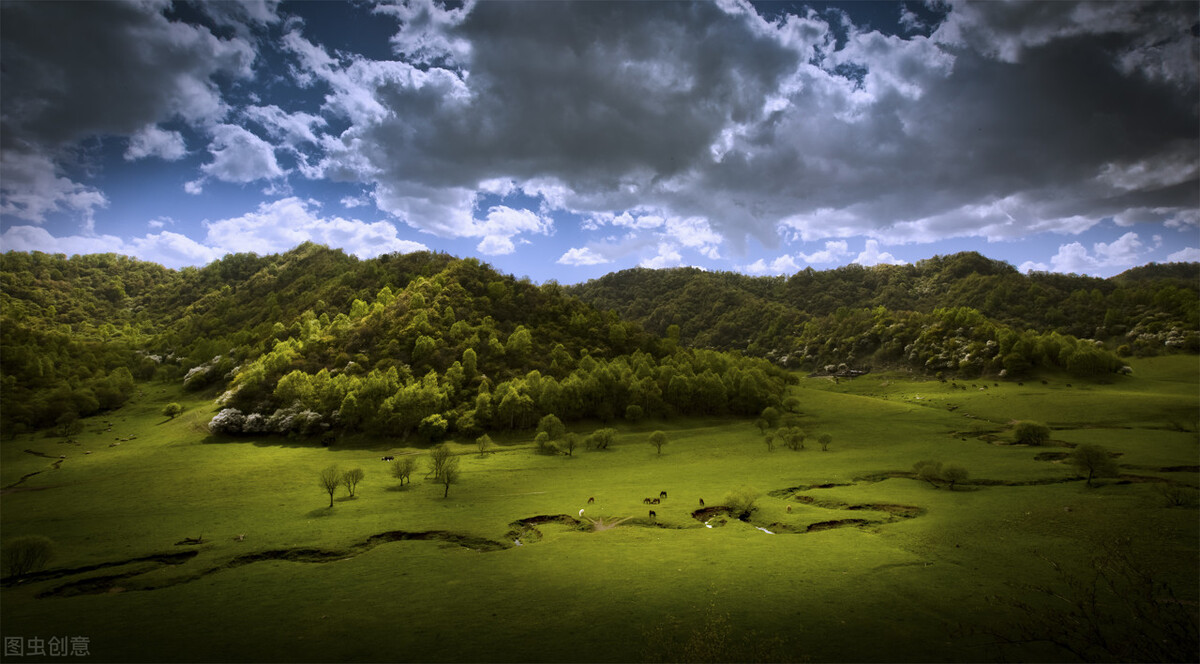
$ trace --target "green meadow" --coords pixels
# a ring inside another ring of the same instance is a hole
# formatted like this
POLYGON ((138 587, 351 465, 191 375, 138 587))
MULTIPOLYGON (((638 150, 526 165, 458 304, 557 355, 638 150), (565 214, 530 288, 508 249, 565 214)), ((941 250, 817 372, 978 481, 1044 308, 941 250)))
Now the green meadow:
MULTIPOLYGON (((463 472, 449 490, 424 478, 426 449, 362 435, 324 447, 316 440, 276 437, 225 439, 207 434, 213 394, 185 393, 170 383, 140 383, 138 395, 121 409, 86 420, 74 443, 41 434, 16 436, 0 445, 3 538, 40 534, 54 541, 56 555, 43 572, 3 582, 1 610, 5 637, 87 637, 89 661, 1073 661, 1080 656, 1037 637, 1050 625, 1062 636, 1075 594, 1097 578, 1098 556, 1130 560, 1135 580, 1100 595, 1091 620, 1118 642, 1148 637, 1194 653, 1200 527, 1194 495, 1200 476, 1200 370, 1191 355, 1132 360, 1133 374, 1095 383, 1049 373, 1026 381, 939 381, 900 373, 869 374, 852 380, 801 377, 789 395, 798 397, 806 449, 769 448, 752 419, 693 419, 621 424, 612 448, 550 457, 534 453, 531 434, 495 437, 497 447, 481 456, 472 441, 450 442, 463 472), (1084 442, 1099 444, 1118 455, 1119 474, 1088 485, 1062 457, 1084 442), (970 476, 951 491, 912 477, 913 464, 924 459, 962 465, 970 476), (352 498, 339 488, 332 508, 316 477, 330 464, 367 473, 352 498), (1017 420, 1041 420, 1053 430, 1047 446, 1012 445, 1011 425, 1017 420), (720 509, 731 490, 756 491, 755 510, 743 521, 720 509), (390 477, 384 455, 421 457, 410 485, 390 477), (1143 587, 1158 617, 1148 633, 1129 613, 1143 587), (655 429, 669 436, 660 455, 647 441, 655 429), (1179 615, 1191 632, 1156 631, 1179 615), (174 420, 161 415, 169 401, 185 406, 174 420), (833 438, 826 452, 817 443, 821 433, 833 438), (1171 506, 1168 488, 1184 498, 1171 506)), ((1100 651, 1080 637, 1085 659, 1100 651)), ((571 426, 585 435, 601 423, 571 426)))

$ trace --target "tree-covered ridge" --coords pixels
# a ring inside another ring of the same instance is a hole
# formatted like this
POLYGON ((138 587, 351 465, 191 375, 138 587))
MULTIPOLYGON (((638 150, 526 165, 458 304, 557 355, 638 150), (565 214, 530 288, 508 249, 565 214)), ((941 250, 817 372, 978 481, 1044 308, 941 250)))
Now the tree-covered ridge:
MULTIPOLYGON (((940 309, 974 309, 994 325, 1022 334, 1026 331, 1102 341, 1108 350, 1144 354, 1175 350, 1200 351, 1200 267, 1196 263, 1141 267, 1109 279, 1047 273, 1020 274, 1011 266, 970 252, 925 260, 911 265, 848 266, 826 271, 805 270, 788 277, 752 277, 735 273, 711 273, 691 268, 664 270, 633 269, 614 273, 569 289, 583 300, 641 323, 652 333, 665 334, 676 324, 681 344, 743 351, 756 356, 813 358, 817 362, 852 359, 846 348, 840 359, 805 350, 815 343, 829 348, 844 347, 834 316, 857 310, 871 316, 880 307, 897 315, 905 311, 928 316, 940 309)), ((902 338, 901 349, 913 340, 902 338)))
MULTIPOLYGON (((121 405, 133 387, 129 367, 141 378, 179 379, 193 389, 219 388, 229 409, 217 426, 227 431, 292 430, 332 427, 405 435, 419 429, 433 439, 448 432, 527 427, 548 412, 572 419, 657 416, 678 413, 751 413, 778 402, 784 379, 778 369, 762 361, 677 349, 675 340, 649 336, 640 326, 585 304, 553 283, 540 286, 499 273, 479 261, 426 252, 363 260, 307 243, 278 256, 232 255, 199 269, 169 270, 119 258, 127 272, 148 274, 132 297, 106 299, 113 284, 86 270, 61 289, 44 275, 29 281, 9 273, 34 260, 47 275, 59 275, 74 259, 36 254, 5 255, 5 310, 23 325, 6 329, 5 355, 0 361, 6 393, 2 424, 20 428, 53 425, 59 413, 89 414, 121 405), (58 321, 53 303, 62 300, 80 312, 73 327, 58 321), (94 399, 114 371, 122 397, 94 399), (46 375, 47 363, 56 363, 67 371, 46 375), (45 342, 57 338, 62 348, 45 342)), ((101 271, 118 259, 109 255, 80 262, 101 271)))

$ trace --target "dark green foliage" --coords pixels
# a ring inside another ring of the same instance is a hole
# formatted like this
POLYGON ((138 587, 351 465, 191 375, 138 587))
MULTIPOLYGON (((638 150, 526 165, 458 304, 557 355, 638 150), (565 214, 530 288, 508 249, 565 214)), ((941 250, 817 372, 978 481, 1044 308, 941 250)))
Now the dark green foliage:
POLYGON ((935 488, 939 488, 939 483, 944 480, 943 473, 943 465, 942 461, 925 460, 914 463, 913 470, 914 474, 917 479, 927 482, 935 488))
POLYGON ((818 369, 827 364, 904 364, 934 373, 941 371, 971 377, 986 372, 1018 376, 1038 366, 1065 369, 1083 377, 1117 369, 1113 355, 1079 339, 1098 338, 1113 348, 1126 343, 1138 355, 1175 350, 1200 351, 1200 271, 1195 263, 1137 268, 1111 279, 1044 273, 1020 274, 1011 266, 970 252, 932 258, 910 265, 848 266, 821 272, 808 269, 788 277, 758 277, 685 268, 666 270, 633 269, 614 273, 569 289, 584 300, 640 322, 651 332, 677 337, 682 345, 738 350, 792 367, 818 369))
POLYGON ((8 576, 20 576, 41 570, 54 556, 54 546, 51 540, 43 536, 23 536, 12 539, 4 544, 2 552, 3 566, 8 576))
POLYGON ((1050 441, 1051 429, 1043 423, 1030 421, 1021 421, 1016 424, 1013 429, 1014 440, 1016 443, 1037 446, 1044 445, 1050 441))
POLYGON ((1081 444, 1074 449, 1068 459, 1068 463, 1076 469, 1079 474, 1086 476, 1087 485, 1091 487, 1093 478, 1102 477, 1111 477, 1119 474, 1119 469, 1111 454, 1102 446, 1094 444, 1081 444))
POLYGON ((818 441, 821 446, 822 451, 828 451, 829 446, 832 442, 832 436, 827 433, 819 435, 818 441))
POLYGON ((969 478, 969 471, 963 466, 956 464, 948 464, 941 470, 941 478, 948 483, 949 490, 954 490, 955 485, 964 481, 969 478))

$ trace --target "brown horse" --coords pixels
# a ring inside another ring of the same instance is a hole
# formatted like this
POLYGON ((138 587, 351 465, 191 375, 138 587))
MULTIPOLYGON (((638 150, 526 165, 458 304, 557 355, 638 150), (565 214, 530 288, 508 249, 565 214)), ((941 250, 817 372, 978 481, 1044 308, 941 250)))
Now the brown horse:
POLYGON ((649 518, 653 519, 657 516, 655 511, 651 510, 649 512, 649 518))
POLYGON ((594 504, 595 500, 595 498, 593 497, 589 497, 588 501, 587 499, 587 504, 594 504))

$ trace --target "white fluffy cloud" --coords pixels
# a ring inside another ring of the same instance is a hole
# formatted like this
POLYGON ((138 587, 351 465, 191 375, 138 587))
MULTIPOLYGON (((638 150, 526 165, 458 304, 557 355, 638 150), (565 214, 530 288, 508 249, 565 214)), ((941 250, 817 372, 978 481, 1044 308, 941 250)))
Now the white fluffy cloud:
POLYGON ((13 226, 0 235, 0 244, 4 251, 38 251, 71 255, 95 253, 116 253, 135 257, 173 268, 205 264, 222 256, 225 252, 199 243, 181 234, 165 231, 127 240, 112 235, 74 236, 55 237, 43 228, 31 226, 13 226))
POLYGON ((906 261, 899 259, 887 252, 880 252, 878 241, 873 239, 866 240, 864 251, 860 252, 853 262, 865 266, 872 266, 880 264, 893 264, 897 265, 906 264, 906 261))
POLYGON ((791 255, 784 255, 776 258, 769 263, 765 259, 761 259, 741 268, 748 273, 758 275, 784 275, 793 274, 801 269, 799 265, 791 255))
POLYGON ((604 264, 611 261, 591 248, 584 247, 582 248, 571 248, 561 256, 556 262, 560 264, 580 266, 581 265, 591 265, 604 264))
POLYGON ((810 264, 828 264, 838 262, 851 255, 848 244, 845 240, 832 240, 826 242, 823 250, 807 254, 803 253, 797 254, 803 261, 810 264))
POLYGON ((657 269, 669 267, 676 267, 682 264, 682 256, 678 251, 676 247, 668 243, 663 243, 658 245, 657 254, 650 258, 642 261, 639 265, 642 267, 657 269))
POLYGON ((147 125, 130 137, 128 146, 124 154, 124 158, 129 161, 149 157, 155 157, 168 161, 175 161, 184 157, 187 153, 183 137, 180 132, 164 130, 155 125, 147 125))
POLYGON ((261 179, 281 178, 284 174, 276 159, 273 146, 257 136, 241 127, 222 123, 213 129, 213 138, 208 148, 213 160, 202 166, 201 170, 206 174, 222 181, 242 184, 261 179))
POLYGON ((1200 262, 1200 248, 1190 247, 1186 247, 1167 256, 1167 262, 1200 262))
POLYGON ((320 206, 316 202, 291 197, 272 202, 261 204, 256 211, 238 217, 204 223, 207 229, 206 244, 218 248, 223 252, 254 252, 262 254, 283 252, 303 242, 309 241, 343 249, 361 258, 369 258, 385 253, 397 252, 404 253, 428 249, 422 243, 399 239, 397 229, 393 224, 382 221, 370 223, 354 219, 350 220, 340 217, 323 218, 313 211, 320 206))
POLYGON ((1143 245, 1136 232, 1128 232, 1111 243, 1098 242, 1093 244, 1091 252, 1079 241, 1061 245, 1056 255, 1050 258, 1050 263, 1053 271, 1066 273, 1099 274, 1106 268, 1128 268, 1138 263, 1143 253, 1143 245))

